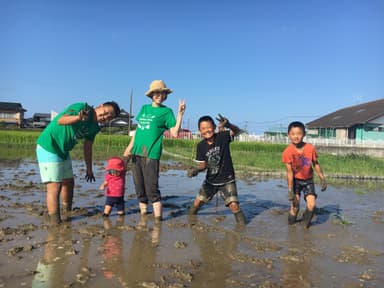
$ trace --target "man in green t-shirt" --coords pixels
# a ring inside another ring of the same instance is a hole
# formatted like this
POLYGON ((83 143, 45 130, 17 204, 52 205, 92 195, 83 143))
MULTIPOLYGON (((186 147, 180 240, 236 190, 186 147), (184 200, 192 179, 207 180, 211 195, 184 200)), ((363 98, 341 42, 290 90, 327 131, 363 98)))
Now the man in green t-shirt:
POLYGON ((37 145, 36 152, 39 165, 42 182, 46 184, 46 200, 50 222, 57 224, 61 222, 59 199, 61 195, 63 210, 68 215, 72 209, 72 205, 74 185, 74 179, 71 159, 69 153, 78 142, 79 140, 84 139, 84 156, 86 167, 86 180, 91 182, 95 180, 92 168, 92 146, 96 135, 100 130, 99 123, 106 123, 119 115, 120 111, 119 105, 112 101, 100 105, 94 108, 86 103, 74 103, 58 114, 46 128, 42 132, 36 141, 37 145))
POLYGON ((162 211, 161 196, 158 183, 159 173, 159 165, 162 152, 162 142, 164 131, 168 129, 173 137, 177 137, 181 125, 182 119, 186 106, 185 101, 179 101, 178 113, 176 119, 171 109, 162 104, 167 98, 168 94, 173 93, 172 89, 169 89, 162 80, 155 80, 151 82, 150 87, 146 94, 152 100, 151 104, 143 105, 140 111, 136 117, 138 123, 136 131, 124 153, 124 157, 128 158, 132 157, 133 166, 132 170, 136 193, 139 201, 140 213, 144 216, 147 212, 147 207, 149 200, 153 206, 153 213, 156 221, 161 221, 162 217, 162 211))

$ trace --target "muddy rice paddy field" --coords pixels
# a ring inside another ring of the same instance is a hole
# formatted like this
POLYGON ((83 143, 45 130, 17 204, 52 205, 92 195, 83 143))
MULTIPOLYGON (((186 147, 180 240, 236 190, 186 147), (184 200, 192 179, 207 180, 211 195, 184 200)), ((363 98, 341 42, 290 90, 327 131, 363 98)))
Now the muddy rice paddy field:
POLYGON ((84 167, 82 162, 74 162, 76 181, 73 218, 55 229, 47 226, 44 188, 41 184, 37 163, 32 161, 0 161, 0 287, 199 287, 384 287, 384 233, 383 182, 329 184, 326 192, 319 192, 316 215, 310 228, 306 230, 299 222, 291 227, 287 225, 288 202, 286 198, 286 179, 257 178, 237 180, 240 201, 248 222, 245 228, 237 227, 234 218, 219 196, 215 198, 199 212, 197 217, 190 218, 186 216, 186 210, 192 202, 203 180, 204 174, 192 179, 186 177, 186 172, 170 165, 161 172, 160 183, 164 206, 164 221, 155 225, 151 213, 140 219, 131 176, 127 174, 126 201, 126 216, 118 217, 115 210, 108 219, 103 219, 104 195, 98 188, 103 178, 104 162, 96 162, 94 168, 97 180, 94 184, 83 181, 84 167))

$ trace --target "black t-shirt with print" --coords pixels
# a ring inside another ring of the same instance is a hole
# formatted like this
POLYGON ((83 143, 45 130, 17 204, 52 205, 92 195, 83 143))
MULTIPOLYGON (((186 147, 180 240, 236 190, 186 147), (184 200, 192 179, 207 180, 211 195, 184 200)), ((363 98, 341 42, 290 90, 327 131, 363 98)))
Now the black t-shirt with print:
POLYGON ((197 146, 196 157, 196 161, 200 162, 203 161, 207 163, 206 181, 211 184, 216 185, 221 185, 235 180, 235 176, 234 171, 233 164, 231 156, 229 144, 232 140, 232 138, 229 131, 223 131, 214 134, 214 139, 213 144, 209 145, 206 139, 202 140, 197 146))

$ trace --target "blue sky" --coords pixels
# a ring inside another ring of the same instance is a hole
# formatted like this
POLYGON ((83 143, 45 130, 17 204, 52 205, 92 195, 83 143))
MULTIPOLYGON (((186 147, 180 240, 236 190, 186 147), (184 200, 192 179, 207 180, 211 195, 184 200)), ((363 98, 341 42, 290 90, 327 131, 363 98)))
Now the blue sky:
POLYGON ((164 104, 176 110, 179 98, 188 102, 182 126, 195 130, 198 117, 207 114, 214 116, 221 113, 249 132, 260 134, 266 130, 285 126, 292 120, 308 122, 335 110, 384 97, 384 1, 378 0, 301 0, 230 1, 224 0, 165 1, 100 1, 0 0, 0 101, 20 102, 27 111, 27 117, 37 112, 60 111, 73 102, 85 101, 94 106, 113 99, 129 112, 131 90, 133 93, 133 115, 150 100, 144 94, 153 79, 163 79, 174 91, 164 104))

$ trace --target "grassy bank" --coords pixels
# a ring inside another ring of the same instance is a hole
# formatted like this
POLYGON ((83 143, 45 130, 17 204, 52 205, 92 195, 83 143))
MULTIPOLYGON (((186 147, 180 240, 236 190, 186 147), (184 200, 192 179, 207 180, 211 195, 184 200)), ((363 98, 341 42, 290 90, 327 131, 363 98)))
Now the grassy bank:
MULTIPOLYGON (((281 154, 286 145, 249 142, 235 142, 231 144, 232 155, 236 171, 243 174, 280 175, 284 175, 285 171, 284 165, 281 162, 281 154)), ((384 178, 384 163, 383 159, 369 157, 362 155, 342 155, 320 154, 319 159, 325 174, 336 178, 351 177, 358 177, 364 178, 373 177, 384 178)), ((35 143, 40 131, 30 131, 19 130, 15 131, 0 131, 0 159, 16 159, 35 158, 35 143)), ((126 147, 130 138, 126 135, 112 135, 101 133, 96 138, 94 146, 94 160, 103 160, 113 155, 121 155, 126 147)), ((198 140, 174 140, 164 139, 164 151, 162 160, 173 160, 185 163, 187 165, 191 165, 195 156, 198 140)), ((78 144, 71 154, 73 159, 82 159, 82 145, 78 144)))

